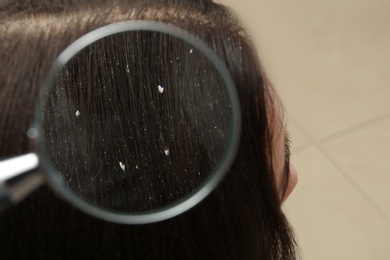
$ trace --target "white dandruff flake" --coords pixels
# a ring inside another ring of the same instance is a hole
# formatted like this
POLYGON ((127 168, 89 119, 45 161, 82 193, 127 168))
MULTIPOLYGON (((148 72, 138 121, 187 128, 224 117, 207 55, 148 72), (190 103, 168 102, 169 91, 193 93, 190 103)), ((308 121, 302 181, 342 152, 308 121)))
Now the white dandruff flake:
POLYGON ((193 52, 193 48, 191 48, 189 52, 190 52, 191 55, 193 52))
POLYGON ((165 155, 168 156, 169 156, 170 152, 168 148, 164 150, 165 155))
POLYGON ((159 93, 163 93, 164 91, 164 87, 160 85, 158 85, 158 89, 159 93))
POLYGON ((33 139, 37 138, 38 137, 38 133, 36 129, 32 128, 30 128, 27 132, 27 134, 28 138, 33 139))
POLYGON ((123 172, 124 170, 125 172, 125 164, 119 161, 119 165, 123 172))
POLYGON ((75 113, 75 116, 78 117, 80 116, 80 113, 78 109, 75 113))

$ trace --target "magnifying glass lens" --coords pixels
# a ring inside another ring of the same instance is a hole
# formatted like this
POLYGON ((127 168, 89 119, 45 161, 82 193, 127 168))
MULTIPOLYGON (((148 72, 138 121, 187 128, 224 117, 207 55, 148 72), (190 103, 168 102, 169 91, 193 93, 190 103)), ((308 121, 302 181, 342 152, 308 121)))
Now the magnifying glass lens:
POLYGON ((41 150, 52 179, 78 199, 99 209, 117 214, 142 214, 159 211, 185 201, 205 186, 217 174, 223 174, 233 146, 234 126, 234 109, 230 87, 217 62, 211 60, 203 50, 187 41, 167 33, 147 30, 137 30, 115 33, 93 42, 80 50, 55 70, 53 76, 41 102, 40 124, 42 133, 41 150))

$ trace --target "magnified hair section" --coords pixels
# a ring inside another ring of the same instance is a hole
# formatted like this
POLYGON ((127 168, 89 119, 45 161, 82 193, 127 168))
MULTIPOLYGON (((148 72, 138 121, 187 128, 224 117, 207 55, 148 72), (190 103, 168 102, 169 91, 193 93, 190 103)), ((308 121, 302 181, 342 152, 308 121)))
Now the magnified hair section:
POLYGON ((83 200, 98 207, 112 212, 125 213, 140 213, 158 210, 185 199, 199 189, 218 168, 229 148, 232 124, 232 106, 227 89, 218 69, 204 54, 189 43, 168 34, 149 31, 128 31, 106 37, 87 46, 65 64, 56 74, 47 94, 42 115, 44 143, 53 172, 59 173, 65 186, 83 200))

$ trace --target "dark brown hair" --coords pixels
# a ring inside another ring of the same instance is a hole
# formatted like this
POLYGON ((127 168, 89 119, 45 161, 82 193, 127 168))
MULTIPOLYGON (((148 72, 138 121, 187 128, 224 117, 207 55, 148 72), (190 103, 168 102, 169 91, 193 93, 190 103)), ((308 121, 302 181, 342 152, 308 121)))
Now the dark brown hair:
MULTIPOLYGON (((119 21, 134 20, 148 20, 164 22, 181 28, 201 39, 213 50, 226 65, 236 85, 242 110, 242 133, 238 154, 228 174, 211 195, 194 208, 179 216, 159 223, 137 226, 108 223, 85 214, 55 196, 44 186, 20 204, 0 214, 0 258, 8 259, 13 258, 67 259, 80 258, 107 259, 116 258, 143 259, 295 259, 297 252, 293 233, 281 209, 272 166, 273 142, 273 128, 271 124, 274 114, 271 95, 272 87, 268 84, 257 58, 256 52, 234 16, 224 7, 207 0, 174 0, 114 1, 110 3, 102 1, 40 1, 7 1, 0 5, 0 58, 0 157, 9 157, 29 152, 31 148, 25 133, 33 119, 37 93, 44 82, 56 57, 72 42, 93 29, 119 21)), ((63 80, 72 80, 71 76, 63 80)))

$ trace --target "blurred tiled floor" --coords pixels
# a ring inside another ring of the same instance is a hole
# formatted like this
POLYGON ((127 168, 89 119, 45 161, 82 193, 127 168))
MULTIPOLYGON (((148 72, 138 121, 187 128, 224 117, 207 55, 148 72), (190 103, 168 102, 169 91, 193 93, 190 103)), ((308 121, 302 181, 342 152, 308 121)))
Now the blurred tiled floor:
POLYGON ((299 184, 284 207, 297 234, 304 260, 365 260, 369 259, 380 260, 390 259, 390 2, 386 0, 275 0, 218 0, 234 9, 256 43, 261 58, 286 107, 293 144, 293 161, 299 173, 299 184))

